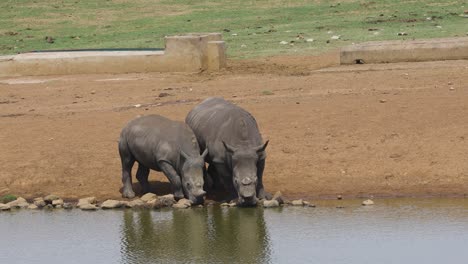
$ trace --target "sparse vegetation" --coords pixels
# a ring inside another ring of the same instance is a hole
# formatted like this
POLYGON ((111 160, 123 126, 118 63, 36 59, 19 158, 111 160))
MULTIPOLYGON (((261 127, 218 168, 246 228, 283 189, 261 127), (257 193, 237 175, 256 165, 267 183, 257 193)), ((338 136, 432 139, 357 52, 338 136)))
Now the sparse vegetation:
POLYGON ((0 199, 0 203, 6 203, 16 200, 17 198, 16 196, 11 194, 6 194, 8 195, 1 196, 0 199))
POLYGON ((268 90, 264 90, 263 92, 262 90, 262 95, 274 95, 274 93, 272 91, 268 90))
POLYGON ((237 58, 284 54, 312 54, 357 42, 377 40, 403 39, 466 36, 468 20, 461 15, 468 5, 466 0, 450 1, 446 0, 392 1, 388 0, 376 1, 351 0, 347 1, 287 0, 236 1, 178 0, 144 0, 124 1, 58 0, 40 1, 18 0, 2 0, 0 4, 0 54, 11 54, 33 50, 89 48, 146 48, 163 47, 163 40, 165 35, 193 32, 222 32, 228 44, 229 56, 237 58), (398 36, 398 32, 404 32, 408 35, 398 36))

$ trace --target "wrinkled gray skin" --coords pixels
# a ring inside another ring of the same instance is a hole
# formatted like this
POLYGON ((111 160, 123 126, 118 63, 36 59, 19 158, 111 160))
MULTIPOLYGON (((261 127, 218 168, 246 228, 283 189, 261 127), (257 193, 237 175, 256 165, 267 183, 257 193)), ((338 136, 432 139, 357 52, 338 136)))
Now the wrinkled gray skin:
POLYGON ((205 100, 193 109, 187 116, 185 121, 193 130, 202 149, 208 148, 209 152, 205 159, 209 165, 207 177, 205 180, 207 190, 211 188, 213 183, 221 182, 235 200, 237 197, 239 205, 256 205, 257 198, 262 199, 271 197, 265 192, 262 180, 266 157, 265 148, 267 147, 268 141, 264 144, 255 119, 250 113, 239 107, 220 98, 213 97, 205 100))
POLYGON ((131 170, 136 160, 139 164, 136 177, 141 185, 145 193, 149 191, 148 177, 150 169, 163 172, 169 180, 172 186, 175 198, 180 199, 185 197, 195 203, 202 203, 204 198, 205 192, 203 189, 204 181, 203 176, 205 168, 204 158, 208 154, 206 149, 201 156, 198 143, 192 130, 185 123, 173 121, 158 115, 149 115, 134 119, 127 124, 123 129, 120 136, 119 145, 119 150, 122 166, 123 197, 132 198, 136 195, 132 188, 131 170))

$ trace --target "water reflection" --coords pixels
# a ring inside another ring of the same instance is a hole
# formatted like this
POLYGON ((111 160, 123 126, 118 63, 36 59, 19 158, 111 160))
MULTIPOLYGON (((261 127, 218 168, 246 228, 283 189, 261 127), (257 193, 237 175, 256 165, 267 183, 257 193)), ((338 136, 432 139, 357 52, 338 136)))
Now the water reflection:
POLYGON ((128 210, 123 213, 123 220, 121 245, 122 263, 171 263, 178 262, 189 263, 193 262, 214 263, 265 263, 270 262, 269 257, 270 244, 262 210, 255 208, 245 208, 241 210, 234 208, 209 207, 186 210, 152 211, 134 211, 128 210))

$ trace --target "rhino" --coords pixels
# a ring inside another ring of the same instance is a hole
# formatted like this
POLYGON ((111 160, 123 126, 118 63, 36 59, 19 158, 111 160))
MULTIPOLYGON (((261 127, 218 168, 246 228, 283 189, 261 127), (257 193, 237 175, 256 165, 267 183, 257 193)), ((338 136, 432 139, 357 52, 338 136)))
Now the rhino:
POLYGON ((193 130, 197 138, 200 148, 210 150, 205 160, 209 165, 205 181, 207 185, 205 189, 212 188, 211 183, 221 182, 229 193, 232 199, 237 199, 237 203, 241 205, 255 205, 258 199, 270 198, 269 194, 265 192, 262 179, 265 166, 266 153, 265 150, 269 141, 264 143, 255 119, 249 112, 221 98, 215 97, 211 97, 206 99, 190 111, 187 116, 185 121, 193 130))
POLYGON ((132 187, 132 183, 131 170, 136 160, 139 163, 136 177, 142 187, 144 193, 149 192, 149 186, 148 177, 150 170, 162 171, 170 181, 176 199, 186 198, 195 203, 202 203, 206 193, 203 189, 204 183, 205 164, 204 160, 208 152, 207 148, 201 155, 199 145, 193 132, 185 123, 170 120, 164 117, 157 115, 148 115, 131 120, 122 130, 118 146, 122 167, 122 175, 123 189, 122 196, 128 198, 133 198, 135 194, 132 187))

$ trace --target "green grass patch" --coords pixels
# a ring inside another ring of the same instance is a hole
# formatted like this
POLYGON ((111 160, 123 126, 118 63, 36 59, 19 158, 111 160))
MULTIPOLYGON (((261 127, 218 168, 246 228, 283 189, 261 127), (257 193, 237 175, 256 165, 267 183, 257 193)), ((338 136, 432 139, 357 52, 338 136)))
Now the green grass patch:
POLYGON ((0 198, 0 203, 4 203, 4 204, 8 203, 12 201, 14 201, 18 198, 14 195, 10 194, 6 195, 5 195, 1 197, 0 198))
POLYGON ((462 36, 466 36, 468 32, 468 19, 461 16, 468 6, 468 1, 428 0, 421 1, 385 0, 366 1, 360 0, 332 1, 304 0, 245 0, 241 1, 171 0, 112 0, 105 1, 83 0, 56 0, 42 1, 20 0, 1 0, 0 5, 0 54, 11 54, 33 50, 95 48, 155 48, 164 46, 164 36, 192 32, 222 32, 228 47, 228 57, 243 58, 287 54, 314 54, 353 43, 376 40, 417 39, 462 36), (54 38, 54 43, 48 43, 45 39, 46 35, 54 38), (398 32, 406 32, 406 36, 398 36, 398 32), (339 35, 339 39, 331 38, 339 35))

